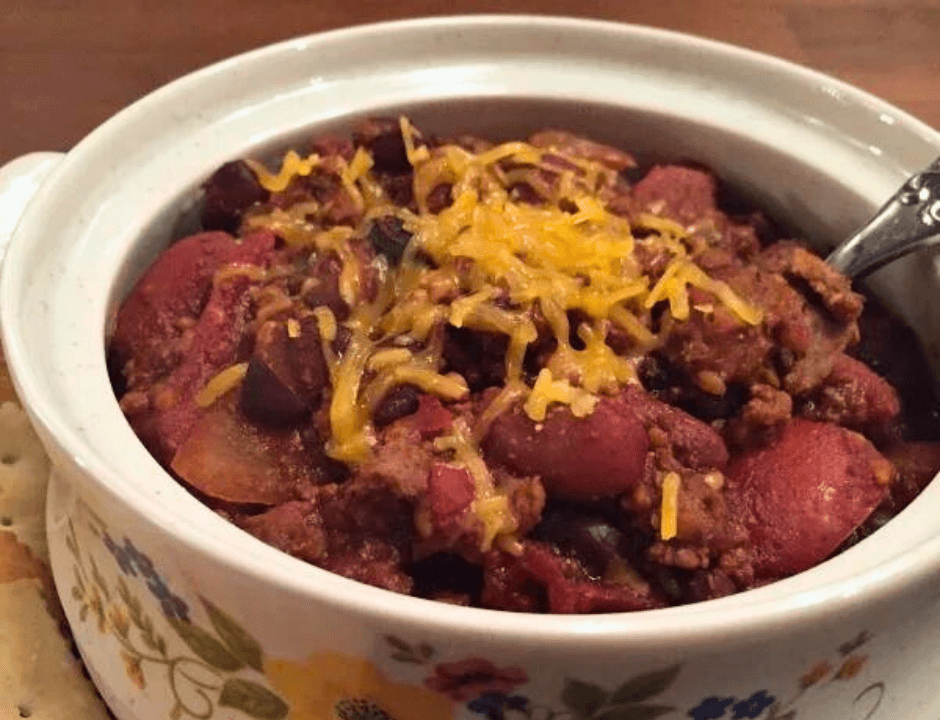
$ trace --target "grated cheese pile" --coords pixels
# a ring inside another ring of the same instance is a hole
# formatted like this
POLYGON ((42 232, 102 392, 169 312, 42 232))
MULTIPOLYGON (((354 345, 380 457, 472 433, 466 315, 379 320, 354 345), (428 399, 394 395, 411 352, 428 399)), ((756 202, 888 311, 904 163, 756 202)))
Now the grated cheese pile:
MULTIPOLYGON (((518 402, 533 421, 541 421, 552 403, 567 404, 577 418, 591 414, 601 394, 617 394, 626 384, 637 383, 636 364, 662 339, 651 330, 651 310, 664 301, 673 321, 690 318, 689 286, 711 293, 744 324, 760 324, 761 313, 696 265, 686 250, 687 230, 673 221, 651 214, 630 220, 607 210, 601 189, 615 177, 614 171, 588 160, 544 149, 522 142, 508 142, 475 154, 455 144, 433 147, 424 146, 405 117, 400 124, 412 173, 416 212, 391 203, 372 173, 373 160, 363 147, 338 172, 343 186, 364 215, 363 228, 336 227, 326 230, 310 219, 319 209, 313 200, 249 218, 250 225, 271 229, 291 245, 336 254, 342 263, 339 292, 353 311, 344 324, 351 339, 340 358, 329 347, 339 324, 326 307, 316 309, 332 383, 328 454, 353 465, 366 459, 375 440, 370 417, 388 390, 406 383, 451 402, 468 398, 470 389, 461 375, 443 372, 443 325, 493 333, 507 337, 504 386, 471 428, 462 428, 439 448, 468 470, 477 482, 477 513, 484 521, 487 545, 512 533, 511 518, 480 457, 477 444, 494 418, 518 402), (376 298, 369 302, 359 285, 362 261, 348 241, 363 237, 374 218, 395 215, 412 236, 400 264, 391 268, 383 255, 374 260, 382 283, 376 298), (545 204, 527 204, 517 200, 511 188, 535 174, 553 178, 545 204), (646 276, 636 256, 635 230, 642 230, 644 247, 669 257, 660 277, 646 276), (429 196, 442 185, 449 185, 452 203, 436 214, 429 210, 429 196), (537 344, 543 361, 534 381, 525 374, 524 358, 537 344), (620 336, 620 354, 607 343, 612 331, 620 336), (631 350, 623 353, 624 337, 631 350)), ((308 175, 322 163, 316 154, 303 159, 294 151, 287 153, 277 174, 251 162, 259 182, 272 193, 285 189, 293 177, 308 175)), ((663 538, 672 534, 676 487, 670 479, 665 488, 663 538)), ((220 383, 237 382, 242 369, 234 369, 220 383)), ((219 387, 206 387, 201 402, 216 395, 219 387)))

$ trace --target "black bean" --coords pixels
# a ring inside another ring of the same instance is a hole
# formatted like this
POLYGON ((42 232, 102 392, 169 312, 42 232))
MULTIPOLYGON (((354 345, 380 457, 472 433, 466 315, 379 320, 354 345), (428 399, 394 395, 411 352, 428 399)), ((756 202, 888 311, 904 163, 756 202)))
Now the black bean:
POLYGON ((204 229, 234 232, 238 229, 244 212, 255 203, 263 202, 268 199, 269 193, 259 183, 253 171, 243 161, 233 161, 224 164, 210 176, 204 185, 204 205, 202 215, 202 222, 204 229))
POLYGON ((646 390, 653 393, 662 392, 666 390, 675 383, 675 376, 669 363, 656 354, 650 354, 643 358, 639 365, 638 370, 639 379, 646 390))
POLYGON ((738 412, 748 400, 749 394, 746 386, 730 382, 725 393, 719 396, 708 393, 695 386, 684 373, 663 356, 653 353, 643 358, 638 367, 638 374, 644 389, 665 402, 677 406, 695 417, 708 422, 718 419, 730 417, 738 412))
POLYGON ((402 174, 410 171, 411 167, 407 154, 398 119, 389 117, 383 118, 370 118, 360 123, 353 133, 353 139, 356 145, 364 147, 372 154, 374 166, 377 171, 395 174, 402 174))
POLYGON ((535 531, 535 538, 549 542, 563 552, 572 553, 578 558, 588 571, 598 576, 602 576, 612 561, 624 558, 625 535, 606 519, 585 509, 554 508, 546 511, 535 531))
POLYGON ((412 234, 406 230, 401 219, 391 214, 377 218, 373 223, 367 237, 377 253, 385 255, 391 265, 396 265, 400 262, 406 247, 412 238, 412 234))
POLYGON ((445 340, 443 355, 448 371, 456 372, 463 376, 473 393, 489 387, 499 385, 504 382, 505 366, 504 358, 508 344, 508 336, 499 333, 473 330, 446 325, 445 330, 445 340))
POLYGON ((414 413, 418 410, 419 402, 419 395, 416 386, 406 384, 395 387, 384 396, 373 414, 374 424, 378 427, 385 426, 398 419, 414 413))
POLYGON ((483 575, 482 568, 469 562, 460 556, 448 553, 436 553, 413 563, 409 571, 415 582, 415 594, 424 597, 432 597, 444 593, 450 593, 467 596, 472 599, 478 598, 483 584, 483 575))
POLYGON ((709 421, 730 417, 737 414, 747 401, 749 397, 749 392, 746 386, 736 383, 728 384, 726 392, 722 395, 718 396, 710 394, 692 386, 683 387, 680 394, 675 398, 676 404, 690 414, 702 420, 709 421))
POLYGON ((314 425, 310 424, 301 429, 300 436, 304 447, 307 451, 317 475, 323 483, 332 483, 341 482, 349 477, 349 469, 345 464, 330 457, 326 454, 324 433, 320 432, 314 425))

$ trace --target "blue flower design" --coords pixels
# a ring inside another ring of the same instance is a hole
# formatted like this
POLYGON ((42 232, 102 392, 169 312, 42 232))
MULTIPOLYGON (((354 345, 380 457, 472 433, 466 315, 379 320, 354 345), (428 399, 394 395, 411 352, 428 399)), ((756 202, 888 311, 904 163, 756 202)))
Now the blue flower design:
POLYGON ((122 573, 131 577, 137 576, 133 561, 128 552, 116 544, 109 534, 105 532, 104 537, 104 544, 116 561, 122 573))
POLYGON ((125 575, 137 578, 138 574, 144 578, 146 586, 153 596, 160 602, 163 613, 170 619, 177 619, 184 622, 189 622, 188 606, 181 598, 172 593, 148 556, 138 550, 130 539, 123 537, 123 547, 114 541, 106 531, 103 542, 114 558, 120 569, 125 575))
POLYGON ((524 711, 528 708, 528 699, 520 695, 514 695, 510 696, 503 693, 493 692, 487 692, 467 704, 467 708, 473 712, 484 715, 490 720, 504 720, 506 709, 524 711))
POLYGON ((734 698, 720 698, 711 696, 704 699, 699 705, 692 709, 686 714, 694 720, 717 720, 725 715, 727 708, 734 703, 734 698))
POLYGON ((748 719, 752 720, 759 717, 763 712, 775 702, 776 698, 768 694, 764 689, 753 694, 748 698, 737 703, 733 707, 733 713, 732 720, 748 719))

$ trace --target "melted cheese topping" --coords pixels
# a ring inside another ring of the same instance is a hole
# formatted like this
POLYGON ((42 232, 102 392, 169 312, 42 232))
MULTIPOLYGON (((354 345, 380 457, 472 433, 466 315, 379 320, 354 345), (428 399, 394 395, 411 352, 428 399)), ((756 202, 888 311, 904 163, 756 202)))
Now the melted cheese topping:
MULTIPOLYGON (((617 174, 593 161, 512 141, 476 154, 454 144, 431 148, 420 142, 408 119, 399 119, 406 155, 413 168, 413 193, 417 212, 393 205, 372 173, 373 158, 361 147, 349 163, 338 163, 341 185, 365 217, 361 228, 335 227, 325 231, 315 219, 321 209, 315 200, 249 217, 248 226, 269 228, 291 245, 334 254, 341 260, 340 294, 353 313, 343 324, 350 338, 341 355, 331 349, 340 324, 326 307, 315 308, 332 385, 328 455, 354 465, 368 458, 374 439, 371 417, 388 390, 407 383, 446 400, 457 401, 470 396, 464 377, 443 373, 443 325, 505 336, 504 387, 478 417, 473 431, 458 418, 453 435, 438 440, 438 447, 473 475, 476 489, 475 511, 484 527, 484 547, 509 542, 513 531, 508 501, 496 488, 476 446, 495 418, 519 402, 531 420, 542 421, 552 403, 566 404, 577 418, 592 413, 601 394, 618 394, 626 384, 637 383, 636 363, 662 340, 650 327, 652 308, 666 302, 672 321, 685 322, 695 313, 714 312, 708 303, 690 304, 689 287, 709 292, 744 325, 760 324, 762 313, 696 265, 686 248, 695 244, 689 230, 666 218, 649 213, 631 220, 608 211, 601 191, 617 174), (397 267, 390 267, 382 255, 372 262, 380 280, 377 296, 365 298, 361 279, 367 269, 349 241, 367 234, 372 218, 394 214, 412 236, 397 267), (649 251, 665 257, 664 270, 656 278, 646 274, 635 252, 639 241, 649 251), (536 205, 518 201, 513 188, 525 182, 546 201, 536 205), (452 203, 436 214, 429 210, 429 199, 447 186, 452 203), (534 382, 526 375, 526 362, 535 350, 541 365, 534 382), (617 333, 616 352, 608 340, 617 333), (634 228, 643 231, 642 240, 635 239, 634 228)), ((251 162, 261 185, 275 193, 286 188, 293 177, 308 175, 322 165, 316 154, 305 159, 289 151, 276 175, 251 162)), ((662 538, 675 536, 679 476, 666 475, 663 487, 662 538)))

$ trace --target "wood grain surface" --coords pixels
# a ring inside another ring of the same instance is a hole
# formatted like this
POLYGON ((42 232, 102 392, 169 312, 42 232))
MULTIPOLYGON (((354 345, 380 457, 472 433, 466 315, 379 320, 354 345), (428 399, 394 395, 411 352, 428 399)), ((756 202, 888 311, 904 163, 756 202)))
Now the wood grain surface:
POLYGON ((0 163, 32 150, 65 150, 122 107, 173 78, 227 56, 290 37, 358 23, 413 16, 479 12, 529 12, 596 17, 676 29, 782 56, 831 74, 881 96, 936 128, 940 126, 940 0, 476 0, 415 0, 339 2, 327 0, 0 0, 0 163))

